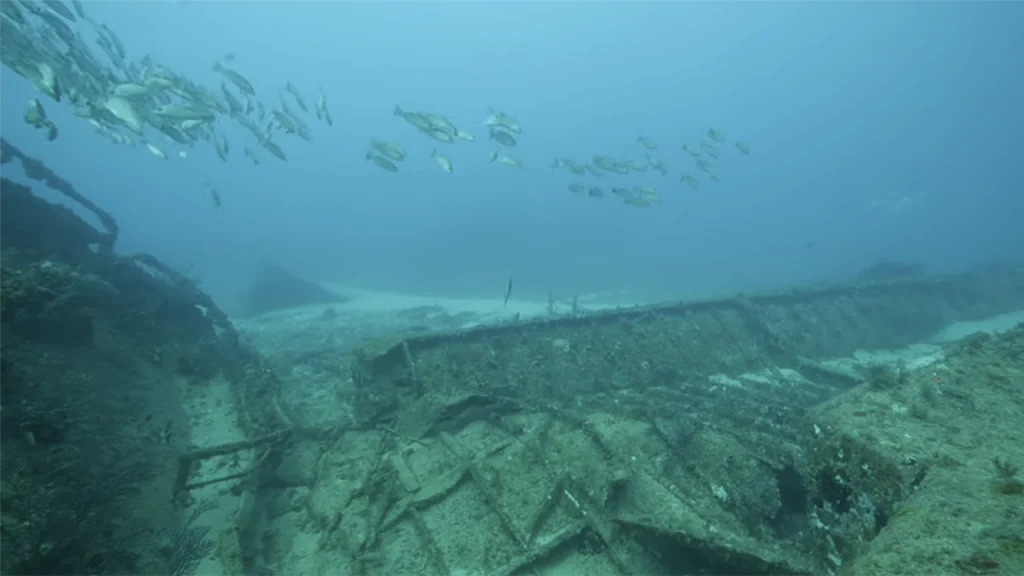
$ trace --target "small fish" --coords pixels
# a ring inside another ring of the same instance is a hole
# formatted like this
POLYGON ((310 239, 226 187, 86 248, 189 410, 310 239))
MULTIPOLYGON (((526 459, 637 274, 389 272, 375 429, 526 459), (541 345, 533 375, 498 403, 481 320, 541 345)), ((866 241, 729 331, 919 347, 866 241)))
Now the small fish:
POLYGON ((126 98, 133 98, 146 97, 153 93, 153 88, 149 85, 142 85, 130 83, 118 84, 113 88, 112 93, 115 96, 126 98))
POLYGON ((400 117, 413 126, 422 131, 427 132, 431 131, 434 128, 430 121, 422 114, 405 111, 398 105, 396 105, 392 114, 400 117))
POLYGON ((449 174, 453 173, 453 168, 450 159, 445 156, 434 149, 432 155, 445 172, 449 173, 449 174))
POLYGON ((333 120, 327 105, 325 96, 321 88, 321 90, 315 104, 316 114, 317 118, 327 123, 329 127, 333 127, 333 120))
POLYGON ((158 147, 152 144, 147 142, 145 144, 148 150, 155 156, 163 160, 167 160, 167 155, 158 147))
POLYGON ((700 158, 702 154, 701 150, 697 148, 693 147, 689 145, 683 145, 681 148, 695 158, 700 158))
POLYGON ((582 194, 586 192, 586 186, 580 183, 573 183, 568 186, 570 191, 574 194, 582 194))
POLYGON ((24 116, 24 121, 28 124, 39 129, 47 120, 46 114, 42 105, 37 98, 28 101, 28 104, 24 116))
POLYGON ((33 85, 42 92, 46 94, 56 101, 61 102, 62 92, 57 75, 52 66, 48 63, 44 61, 35 62, 36 73, 29 78, 33 85))
POLYGON ((167 118, 179 120, 196 120, 211 121, 215 119, 215 114, 206 110, 198 110, 192 107, 178 104, 167 104, 157 107, 153 112, 155 115, 167 118))
POLYGON ((602 198, 605 192, 599 187, 591 187, 588 191, 588 196, 592 198, 602 198))
POLYGON ((692 188, 696 190, 701 188, 701 181, 693 176, 686 172, 683 172, 682 176, 680 181, 685 183, 692 188))
POLYGON ((627 188, 619 187, 613 187, 611 190, 612 193, 622 198, 627 201, 627 202, 633 198, 633 194, 631 189, 627 188))
POLYGON ((607 156, 601 155, 595 155, 592 159, 592 163, 603 170, 614 171, 617 163, 615 160, 607 156))
POLYGON ((162 90, 172 88, 174 85, 174 81, 169 78, 161 76, 150 76, 145 79, 144 85, 155 90, 162 90))
POLYGON ((508 147, 515 147, 517 143, 516 139, 509 133, 492 127, 489 132, 489 137, 503 146, 508 147))
MULTIPOLYGON (((623 161, 621 162, 615 162, 607 169, 618 174, 623 174, 621 175, 629 174, 631 170, 631 163, 636 161, 623 161)), ((635 172, 640 171, 646 171, 647 165, 642 162, 639 164, 643 164, 643 168, 637 167, 631 171, 635 172)))
POLYGON ((393 161, 403 161, 408 153, 401 146, 389 142, 372 139, 369 146, 378 153, 393 161))
POLYGON ((435 114, 422 114, 424 116, 434 129, 448 133, 454 136, 458 131, 454 123, 447 117, 435 114))
POLYGON ((647 154, 646 158, 649 165, 654 169, 660 172, 664 176, 668 176, 668 170, 664 162, 647 154))
POLYGON ((586 175, 586 166, 576 161, 569 159, 563 159, 562 161, 564 165, 568 170, 574 174, 581 176, 586 175))
POLYGON ((446 131, 439 129, 431 129, 422 131, 432 138, 438 141, 449 144, 454 142, 454 136, 450 133, 446 131))
POLYGON ((4 16, 8 16, 13 21, 20 25, 24 25, 26 20, 24 15, 16 3, 12 2, 0 2, 0 10, 4 16))
POLYGON ((735 141, 735 145, 738 150, 745 155, 749 155, 751 151, 751 148, 749 144, 743 141, 735 141))
POLYGON ((475 139, 472 134, 462 130, 456 130, 456 136, 461 139, 466 141, 473 142, 475 139))
POLYGON ((651 139, 643 135, 639 135, 637 140, 640 144, 649 150, 654 151, 658 150, 658 145, 651 139))
POLYGON ((56 125, 51 121, 47 121, 45 125, 47 132, 47 141, 54 141, 58 136, 58 130, 56 125))
POLYGON ((719 142, 723 142, 727 139, 723 132, 716 130, 710 127, 707 132, 708 138, 714 141, 719 142))
POLYGON ((260 144, 268 151, 273 155, 277 157, 283 161, 287 161, 287 158, 282 149, 268 138, 264 140, 261 140, 260 144))
POLYGON ((85 18, 86 16, 82 2, 79 0, 71 0, 72 5, 79 18, 85 18))
POLYGON ((517 120, 501 112, 492 111, 485 120, 483 124, 490 127, 503 128, 509 132, 519 134, 522 132, 519 124, 517 120))
POLYGON ((256 155, 254 151, 247 147, 243 148, 243 155, 248 158, 252 161, 254 165, 259 165, 260 163, 259 159, 256 155))
POLYGON ((215 188, 211 187, 209 192, 211 200, 217 210, 221 209, 222 205, 222 199, 218 192, 215 188))
POLYGON ((228 87, 225 82, 221 82, 221 90, 232 116, 237 116, 245 114, 246 105, 241 102, 228 87))
POLYGON ((233 70, 223 66, 220 62, 216 62, 213 68, 213 70, 221 74, 229 81, 237 86, 242 92, 251 96, 255 96, 256 94, 254 89, 250 82, 245 77, 233 70))
POLYGON ((215 134, 213 137, 213 141, 217 155, 219 156, 222 161, 226 162, 228 161, 229 143, 226 138, 215 134))
POLYGON ((490 155, 489 162, 503 164, 512 167, 523 169, 525 168, 521 161, 505 154, 500 151, 500 149, 494 149, 490 155))
MULTIPOLYGON (((651 204, 663 202, 660 197, 659 197, 655 188, 650 186, 640 185, 634 187, 634 190, 637 194, 636 198, 644 200, 647 207, 651 204)), ((640 204, 633 204, 636 205, 640 204)))
POLYGON ((505 293, 503 306, 506 307, 512 293, 513 287, 513 279, 509 276, 507 283, 506 291, 505 293))
POLYGON ((293 97, 295 101, 298 105, 304 112, 308 112, 308 107, 306 103, 305 99, 296 87, 289 82, 287 82, 285 88, 293 97))
POLYGON ((375 163, 379 167, 384 170, 395 173, 398 172, 398 167, 393 162, 386 158, 375 154, 371 151, 367 152, 365 159, 375 163))
POLYGON ((203 126, 208 123, 207 120, 197 119, 189 119, 181 122, 180 128, 185 131, 190 131, 197 128, 203 126))
POLYGON ((76 22, 76 16, 72 11, 59 0, 44 0, 43 4, 59 15, 72 22, 76 22))
POLYGON ((111 96, 105 101, 103 107, 132 131, 141 135, 143 128, 143 121, 141 115, 128 100, 115 96, 111 96))

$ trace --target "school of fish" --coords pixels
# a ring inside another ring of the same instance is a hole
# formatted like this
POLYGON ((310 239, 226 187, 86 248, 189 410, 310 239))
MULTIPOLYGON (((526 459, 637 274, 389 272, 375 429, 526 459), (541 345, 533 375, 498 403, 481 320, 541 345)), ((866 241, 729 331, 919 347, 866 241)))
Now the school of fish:
MULTIPOLYGON (((114 30, 88 16, 81 0, 5 0, 0 3, 0 56, 4 65, 28 80, 40 93, 54 102, 71 104, 75 115, 90 123, 100 135, 116 144, 143 147, 159 160, 168 160, 165 143, 172 143, 180 158, 205 142, 224 163, 239 152, 244 160, 259 166, 269 156, 288 161, 283 144, 290 138, 312 141, 311 119, 331 128, 335 123, 322 88, 311 98, 289 81, 277 90, 275 101, 261 100, 249 79, 232 67, 235 56, 229 53, 211 66, 222 80, 216 89, 203 86, 146 55, 134 61, 114 30)), ((654 140, 641 134, 636 140, 641 150, 637 158, 630 159, 596 155, 588 159, 557 157, 551 168, 569 172, 575 181, 568 186, 570 193, 595 199, 606 197, 605 188, 581 180, 620 176, 653 171, 672 179, 668 164, 658 156, 662 151, 654 140)), ((696 144, 683 144, 680 155, 693 165, 682 172, 678 181, 694 190, 700 189, 704 178, 719 183, 718 159, 730 146, 743 155, 751 154, 751 145, 739 139, 729 143, 724 133, 711 127, 696 144)), ((439 170, 454 175, 455 167, 445 148, 458 142, 477 142, 475 135, 446 116, 430 112, 409 110, 396 105, 393 115, 436 143, 431 155, 439 170)), ((491 144, 489 163, 524 171, 525 165, 515 152, 523 132, 518 119, 492 108, 481 126, 491 144)), ((397 173, 409 154, 399 143, 371 139, 364 158, 382 171, 397 173)), ((647 207, 662 202, 656 187, 647 185, 609 185, 606 190, 632 207, 647 207)), ((55 141, 60 130, 47 115, 42 101, 35 97, 25 106, 24 121, 55 141)), ((219 208, 221 199, 211 187, 211 197, 219 208)))

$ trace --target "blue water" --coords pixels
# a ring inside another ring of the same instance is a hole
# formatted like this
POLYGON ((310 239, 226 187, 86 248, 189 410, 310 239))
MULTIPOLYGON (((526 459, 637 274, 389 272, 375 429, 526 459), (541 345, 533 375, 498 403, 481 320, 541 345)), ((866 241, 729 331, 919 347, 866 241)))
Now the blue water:
POLYGON ((141 148, 117 147, 8 69, 2 71, 2 136, 42 160, 117 217, 122 229, 120 252, 146 251, 194 274, 228 309, 264 261, 276 262, 300 274, 344 284, 425 294, 502 296, 508 276, 515 277, 520 298, 625 290, 653 298, 688 297, 842 279, 880 258, 922 262, 936 272, 959 270, 981 262, 1024 259, 1024 184, 1024 87, 1019 70, 1024 47, 1024 3, 962 3, 420 2, 86 2, 86 11, 121 35, 131 59, 150 57, 212 89, 222 81, 210 66, 227 52, 269 106, 288 80, 312 98, 322 85, 335 119, 334 128, 312 121, 314 142, 291 138, 281 142, 290 160, 253 166, 240 156, 241 132, 229 131, 236 153, 224 164, 207 143, 164 163, 141 148), (556 155, 586 160, 595 154, 642 159, 641 133, 656 140, 672 173, 583 180, 589 185, 652 185, 665 202, 646 209, 631 208, 609 194, 602 201, 571 195, 565 187, 579 178, 549 168, 556 155), (749 158, 725 144, 720 167, 723 182, 693 190, 678 181, 681 170, 695 171, 681 144, 697 144, 711 127, 752 143, 749 158), (449 116, 478 139, 444 148, 456 167, 452 176, 439 170, 429 152, 439 145, 391 114, 395 105, 449 116), (523 172, 486 162, 492 146, 480 124, 492 106, 517 118, 524 129, 516 152, 527 165, 523 172), (386 173, 363 159, 370 138, 396 141, 410 151, 400 174, 386 173), (62 133, 54 143, 21 122, 25 101, 39 96, 62 133), (225 202, 220 212, 210 203, 205 182, 216 186, 225 202), (876 205, 884 198, 913 198, 902 210, 876 205))

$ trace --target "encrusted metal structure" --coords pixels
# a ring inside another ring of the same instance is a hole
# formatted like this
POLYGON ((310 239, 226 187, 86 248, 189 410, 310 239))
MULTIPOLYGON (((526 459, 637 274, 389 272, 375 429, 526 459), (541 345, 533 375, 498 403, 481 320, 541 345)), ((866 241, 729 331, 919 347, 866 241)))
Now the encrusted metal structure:
MULTIPOLYGON (((1024 268, 996 267, 944 278, 904 280, 661 305, 506 324, 371 343, 360 350, 353 366, 357 411, 364 427, 375 427, 373 446, 348 456, 332 453, 322 459, 314 492, 342 490, 347 494, 333 519, 321 519, 355 573, 526 574, 561 573, 641 574, 659 573, 811 574, 829 570, 841 559, 826 531, 816 529, 815 518, 840 507, 827 478, 833 464, 826 458, 816 459, 807 410, 862 382, 865 376, 821 362, 862 349, 893 348, 921 341, 952 322, 982 318, 1024 307, 1024 268)), ((916 470, 873 460, 879 480, 871 495, 872 511, 843 508, 842 513, 874 526, 873 514, 890 514, 916 470)))
MULTIPOLYGON (((2 573, 159 573, 190 574, 213 546, 204 529, 182 520, 170 486, 190 435, 179 382, 204 382, 222 374, 237 381, 258 360, 239 344, 235 329, 211 299, 191 282, 149 254, 121 256, 114 251, 118 228, 115 219, 40 162, 0 139, 2 163, 20 159, 26 177, 59 192, 96 216, 102 228, 93 228, 67 207, 42 200, 30 187, 6 178, 0 179, 0 320, 3 336, 0 366, 3 408, 2 497, 5 516, 2 573)), ((258 387, 260 378, 247 378, 244 382, 258 387)))

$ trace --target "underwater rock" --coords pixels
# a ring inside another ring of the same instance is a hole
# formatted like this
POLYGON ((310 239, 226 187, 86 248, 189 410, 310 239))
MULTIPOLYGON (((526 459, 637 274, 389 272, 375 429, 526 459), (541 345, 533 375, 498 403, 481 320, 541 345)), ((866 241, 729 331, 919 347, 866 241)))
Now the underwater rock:
POLYGON ((243 315, 250 317, 277 310, 321 304, 334 304, 348 302, 349 298, 342 296, 287 271, 276 265, 268 264, 248 290, 243 307, 243 315))

